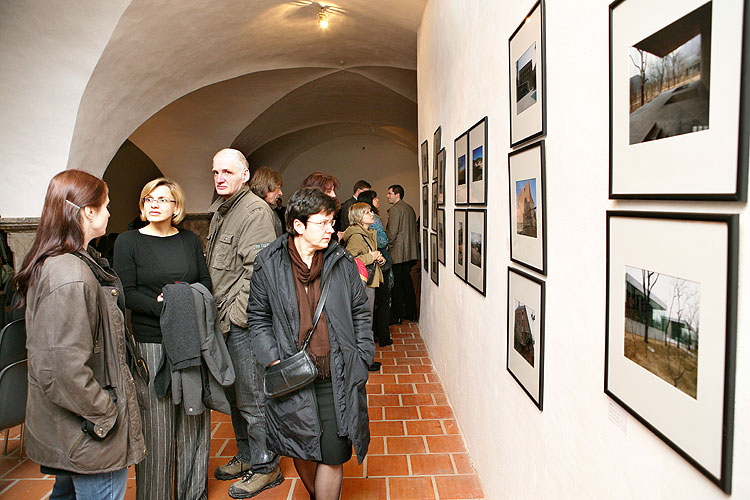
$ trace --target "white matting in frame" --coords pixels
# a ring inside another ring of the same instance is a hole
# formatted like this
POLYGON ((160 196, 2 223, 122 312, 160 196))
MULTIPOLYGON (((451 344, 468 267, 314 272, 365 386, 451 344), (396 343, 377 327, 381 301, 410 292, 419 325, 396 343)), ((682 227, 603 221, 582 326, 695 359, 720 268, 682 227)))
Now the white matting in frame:
POLYGON ((466 210, 460 209, 454 210, 454 272, 461 280, 466 281, 466 261, 467 255, 466 251, 467 231, 467 219, 466 210))
POLYGON ((486 204, 487 200, 487 117, 485 117, 472 127, 468 133, 468 140, 469 146, 467 167, 469 175, 469 203, 474 204, 486 204))
POLYGON ((731 491, 731 458, 733 422, 737 287, 738 215, 670 214, 646 212, 607 212, 607 288, 605 392, 727 493, 731 491))
POLYGON ((747 81, 742 84, 743 46, 743 10, 746 0, 674 0, 655 2, 647 0, 618 0, 610 6, 610 198, 738 200, 745 200, 747 188, 747 81))
POLYGON ((467 212, 467 275, 466 279, 467 283, 478 291, 484 296, 486 292, 485 287, 486 282, 487 254, 487 211, 483 209, 469 209, 467 212))
POLYGON ((510 226, 511 260, 546 275, 546 208, 545 185, 545 145, 543 140, 510 153, 508 157, 509 171, 510 226))
POLYGON ((468 168, 469 164, 468 159, 468 132, 466 132, 454 140, 454 165, 455 205, 462 205, 468 204, 468 168))

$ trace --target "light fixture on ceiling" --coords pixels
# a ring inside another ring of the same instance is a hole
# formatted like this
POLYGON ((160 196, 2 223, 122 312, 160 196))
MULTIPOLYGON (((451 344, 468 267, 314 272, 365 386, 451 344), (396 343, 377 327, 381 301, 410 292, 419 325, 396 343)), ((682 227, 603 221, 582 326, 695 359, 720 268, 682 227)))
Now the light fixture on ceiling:
POLYGON ((321 29, 326 29, 329 24, 328 17, 328 13, 327 6, 320 4, 320 10, 318 13, 318 23, 321 29))

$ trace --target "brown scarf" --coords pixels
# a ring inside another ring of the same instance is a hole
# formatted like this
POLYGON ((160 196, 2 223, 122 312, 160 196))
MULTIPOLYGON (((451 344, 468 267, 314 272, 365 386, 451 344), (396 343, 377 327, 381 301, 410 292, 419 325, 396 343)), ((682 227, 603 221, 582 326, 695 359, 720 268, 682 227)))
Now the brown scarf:
MULTIPOLYGON (((288 243, 288 249, 291 260, 297 301, 300 317, 298 347, 302 345, 313 324, 313 315, 321 296, 321 274, 323 263, 323 252, 319 251, 314 254, 310 267, 303 261, 294 244, 293 236, 289 236, 288 243)), ((318 371, 319 377, 324 378, 330 377, 330 346, 328 329, 325 314, 321 313, 318 323, 313 333, 307 350, 311 357, 318 371)))

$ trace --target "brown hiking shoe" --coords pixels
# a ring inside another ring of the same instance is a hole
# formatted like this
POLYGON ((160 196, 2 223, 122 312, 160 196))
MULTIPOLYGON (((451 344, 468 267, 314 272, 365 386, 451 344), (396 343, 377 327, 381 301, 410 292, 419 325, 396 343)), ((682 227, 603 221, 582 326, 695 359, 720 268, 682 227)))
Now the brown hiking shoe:
POLYGON ((250 471, 250 465, 242 461, 237 454, 227 464, 216 468, 214 472, 215 478, 221 480, 230 480, 239 478, 250 471))
POLYGON ((264 474, 248 472, 238 481, 232 484, 229 489, 229 494, 232 498, 239 499, 249 498, 254 496, 267 489, 273 488, 283 482, 283 475, 278 465, 271 473, 264 474))

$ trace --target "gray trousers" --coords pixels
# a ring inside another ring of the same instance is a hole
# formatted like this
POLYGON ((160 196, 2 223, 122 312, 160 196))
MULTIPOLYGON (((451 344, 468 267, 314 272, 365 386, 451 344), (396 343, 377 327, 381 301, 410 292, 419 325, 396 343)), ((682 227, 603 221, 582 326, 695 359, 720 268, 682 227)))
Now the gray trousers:
POLYGON ((145 360, 149 370, 150 383, 147 387, 138 377, 134 377, 139 396, 145 442, 147 450, 146 458, 136 465, 136 500, 166 500, 174 498, 178 500, 207 500, 207 485, 210 438, 210 413, 208 409, 201 415, 187 416, 181 406, 172 405, 171 394, 159 399, 155 393, 153 382, 163 351, 162 345, 154 343, 137 343, 140 353, 145 360))

